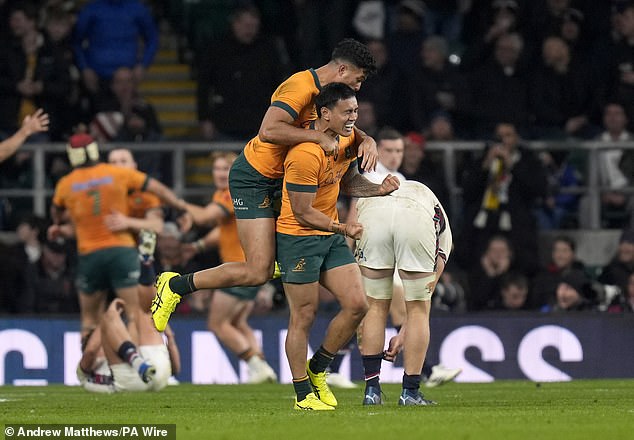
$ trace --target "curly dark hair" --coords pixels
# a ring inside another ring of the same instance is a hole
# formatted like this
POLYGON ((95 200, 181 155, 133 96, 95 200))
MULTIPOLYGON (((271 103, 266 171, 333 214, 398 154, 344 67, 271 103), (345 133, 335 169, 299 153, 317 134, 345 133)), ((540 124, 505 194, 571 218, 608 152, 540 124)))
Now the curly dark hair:
POLYGON ((337 44, 332 53, 331 60, 339 60, 346 61, 363 70, 367 77, 377 72, 376 62, 366 45, 352 38, 346 38, 337 44))

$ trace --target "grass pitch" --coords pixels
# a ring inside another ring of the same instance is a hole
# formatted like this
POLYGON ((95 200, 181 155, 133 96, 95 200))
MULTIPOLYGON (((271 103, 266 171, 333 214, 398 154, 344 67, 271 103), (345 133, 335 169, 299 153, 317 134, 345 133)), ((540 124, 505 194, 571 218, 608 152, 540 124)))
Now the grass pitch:
POLYGON ((451 383, 435 389, 423 389, 426 396, 439 402, 435 407, 397 407, 400 385, 390 384, 382 386, 386 394, 385 405, 378 407, 361 406, 362 390, 334 390, 339 402, 338 410, 325 412, 301 412, 292 410, 293 392, 291 385, 216 385, 208 386, 184 384, 169 387, 161 393, 101 395, 90 394, 77 387, 54 385, 46 387, 0 387, 0 423, 127 423, 176 423, 178 439, 255 439, 259 440, 312 439, 330 440, 339 439, 462 439, 477 440, 545 439, 568 440, 588 439, 597 440, 634 439, 634 380, 578 380, 573 382, 540 384, 524 381, 501 381, 485 384, 469 384, 451 383))

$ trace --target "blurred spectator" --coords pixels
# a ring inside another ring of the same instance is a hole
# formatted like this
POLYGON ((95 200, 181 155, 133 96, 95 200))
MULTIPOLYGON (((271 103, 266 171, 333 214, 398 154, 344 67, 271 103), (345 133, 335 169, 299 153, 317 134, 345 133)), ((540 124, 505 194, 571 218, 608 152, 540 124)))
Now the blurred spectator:
POLYGON ((456 140, 456 138, 453 121, 449 113, 443 111, 439 111, 431 114, 429 124, 425 132, 424 131, 425 136, 428 141, 442 141, 440 142, 456 140))
POLYGON ((538 155, 547 172, 548 186, 548 192, 538 209, 537 214, 539 229, 544 230, 560 229, 570 227, 578 227, 578 208, 580 195, 564 191, 569 190, 579 189, 583 179, 578 169, 569 160, 571 153, 567 151, 559 150, 555 151, 543 151, 538 155))
POLYGON ((63 60, 63 65, 69 70, 70 86, 68 93, 60 104, 63 110, 58 116, 58 134, 53 134, 53 139, 65 139, 72 134, 72 128, 76 126, 80 121, 85 119, 86 108, 82 108, 80 98, 80 74, 75 64, 73 49, 71 39, 71 35, 76 17, 59 5, 58 7, 48 8, 44 24, 44 30, 56 59, 63 60))
POLYGON ((544 0, 528 2, 527 21, 527 29, 530 29, 530 33, 526 36, 531 38, 538 47, 541 43, 548 35, 550 35, 558 33, 565 13, 571 8, 572 0, 544 0))
POLYGON ((448 265, 442 275, 435 289, 432 299, 432 307, 436 310, 440 310, 455 313, 462 313, 466 311, 467 307, 467 297, 464 286, 467 284, 461 272, 453 265, 450 260, 448 265))
POLYGON ((100 142, 114 141, 119 142, 150 142, 160 140, 162 130, 153 106, 141 98, 138 89, 138 85, 135 81, 133 70, 127 67, 119 67, 113 74, 108 91, 101 95, 96 107, 98 112, 91 126, 92 135, 100 142), (118 113, 121 115, 117 117, 111 113, 118 113))
POLYGON ((520 68, 519 61, 524 45, 522 37, 516 33, 501 35, 496 41, 493 59, 471 74, 468 80, 469 96, 465 111, 471 119, 471 128, 472 136, 477 139, 485 139, 494 129, 495 125, 503 121, 510 122, 521 132, 525 131, 529 116, 529 94, 527 78, 524 71, 520 68))
POLYGON ((379 127, 377 121, 376 110, 375 106, 371 101, 359 100, 358 103, 358 118, 355 123, 355 126, 370 136, 375 137, 379 131, 379 127))
MULTIPOLYGON (((138 85, 135 81, 133 71, 127 67, 120 67, 115 71, 111 80, 109 90, 101 94, 96 104, 96 114, 90 125, 91 135, 100 143, 113 142, 127 143, 132 142, 154 142, 162 140, 162 129, 156 112, 152 104, 142 99, 138 91, 138 85)), ((169 184, 171 177, 170 154, 143 151, 135 154, 140 169, 158 179, 169 184)))
MULTIPOLYGON (((631 171, 627 173, 622 167, 623 160, 627 155, 624 149, 612 148, 614 149, 603 149, 598 152, 598 164, 597 162, 599 184, 604 190, 601 194, 602 214, 604 226, 610 228, 622 228, 628 223, 631 212, 629 212, 632 197, 621 190, 634 183, 634 175, 631 171)), ((632 134, 626 130, 628 119, 623 106, 617 103, 611 103, 605 106, 603 113, 603 123, 605 130, 599 138, 602 142, 626 142, 634 140, 632 134)))
MULTIPOLYGON (((10 24, 13 40, 7 45, 0 49, 0 98, 4 104, 0 108, 0 132, 11 133, 17 129, 19 123, 27 116, 42 108, 49 114, 50 122, 49 130, 53 139, 59 140, 61 115, 67 111, 66 98, 70 94, 71 82, 69 65, 54 49, 52 45, 37 28, 37 9, 33 4, 24 2, 13 5, 10 14, 10 24)), ((49 136, 43 132, 32 138, 32 140, 48 140, 49 136)))
POLYGON ((69 256, 72 252, 68 247, 56 242, 45 241, 42 246, 42 254, 38 261, 30 263, 25 270, 25 278, 26 284, 25 289, 21 296, 19 312, 24 313, 79 313, 78 297, 74 284, 74 274, 69 256))
POLYGON ((77 21, 73 38, 77 66, 81 72, 84 86, 90 94, 95 95, 106 88, 114 73, 119 67, 127 67, 134 70, 134 79, 138 82, 142 80, 146 69, 151 65, 158 48, 158 32, 149 9, 138 0, 93 0, 80 11, 77 21), (141 40, 143 44, 143 51, 139 45, 141 40))
POLYGON ((425 36, 424 22, 425 12, 425 3, 421 0, 401 0, 396 9, 396 23, 395 28, 388 33, 386 39, 388 49, 389 57, 398 71, 408 77, 414 70, 415 63, 411 61, 417 59, 425 36))
POLYGON ((496 300, 500 297, 501 281, 504 275, 508 273, 513 267, 514 254, 510 242, 503 236, 498 235, 490 238, 484 251, 479 257, 478 264, 468 271, 468 281, 469 287, 467 295, 467 309, 470 311, 480 311, 493 308, 496 300))
POLYGON ((261 117, 269 106, 271 93, 283 79, 287 69, 284 63, 288 55, 280 52, 279 45, 271 38, 260 33, 261 24, 259 10, 250 6, 237 9, 232 13, 230 20, 230 32, 221 40, 197 54, 199 62, 198 85, 198 116, 202 135, 207 140, 244 140, 253 137, 260 127, 261 117))
POLYGON ((634 131, 634 2, 629 2, 617 17, 619 26, 619 30, 622 37, 614 49, 614 57, 611 61, 610 84, 610 90, 612 99, 622 103, 629 118, 628 127, 629 131, 634 131))
POLYGON ((467 29, 463 36, 463 41, 469 41, 462 56, 461 68, 466 71, 471 71, 477 68, 483 64, 491 57, 497 40, 500 36, 518 31, 518 14, 519 8, 518 3, 514 0, 496 0, 492 2, 481 2, 471 9, 471 19, 473 22, 469 29, 467 29))
POLYGON ((522 274, 515 272, 507 272, 502 278, 500 282, 500 295, 494 302, 491 309, 498 310, 529 310, 528 291, 529 293, 527 278, 522 274))
POLYGON ((414 132, 410 132, 404 138, 404 149, 403 160, 399 170, 408 180, 413 180, 418 181, 426 185, 432 190, 448 213, 449 218, 451 218, 450 207, 448 195, 448 191, 442 166, 425 153, 425 147, 426 142, 424 137, 418 133, 414 132))
MULTIPOLYGON (((407 108, 403 106, 400 97, 403 96, 405 84, 400 84, 398 74, 390 60, 385 42, 382 40, 371 40, 366 43, 369 50, 375 59, 377 70, 376 74, 372 75, 364 81, 363 86, 357 93, 357 98, 359 102, 364 101, 368 101, 373 104, 376 114, 377 124, 382 127, 387 125, 402 128, 403 123, 407 116, 407 108)), ((359 116, 363 117, 362 113, 360 108, 359 116)))
POLYGON ((298 40, 300 44, 300 68, 309 68, 322 65, 328 61, 332 50, 340 40, 348 36, 348 28, 354 12, 355 2, 336 0, 295 0, 294 3, 296 11, 298 40))
POLYGON ((634 312, 634 272, 628 278, 626 290, 621 293, 612 303, 608 308, 608 312, 614 313, 625 312, 634 312))
POLYGON ((471 7, 472 0, 425 0, 426 9, 425 12, 425 25, 427 35, 439 35, 446 39, 450 44, 455 45, 459 40, 462 29, 463 16, 471 7))
POLYGON ((585 16, 579 9, 569 8, 563 13, 558 35, 566 42, 569 47, 573 59, 579 59, 586 63, 590 61, 590 57, 588 33, 584 27, 585 16))
POLYGON ((438 111, 443 111, 453 114, 458 110, 460 100, 465 98, 465 92, 461 86, 463 82, 457 68, 448 62, 448 43, 444 38, 437 36, 430 36, 422 44, 419 58, 420 62, 409 80, 409 102, 410 118, 414 128, 420 132, 431 122, 431 115, 438 111))
POLYGON ((557 286, 555 302, 545 306, 540 309, 544 312, 555 312, 584 311, 595 310, 594 304, 595 296, 590 281, 582 271, 577 270, 573 270, 562 277, 557 286))
POLYGON ((537 231, 534 210, 537 201, 546 195, 547 181, 545 170, 533 152, 523 147, 518 134, 513 124, 501 123, 495 129, 495 141, 487 146, 482 157, 472 160, 470 164, 466 165, 462 183, 465 214, 465 222, 460 239, 456 240, 456 257, 463 268, 468 269, 481 255, 490 237, 501 234, 506 235, 512 244, 518 269, 522 271, 528 276, 532 276, 538 268, 537 231))
POLYGON ((531 84, 531 103, 535 119, 534 124, 534 137, 541 139, 562 139, 568 136, 574 136, 588 139, 596 135, 596 128, 590 123, 597 106, 596 88, 589 67, 580 60, 572 59, 569 47, 561 37, 551 36, 544 40, 542 48, 542 67, 537 69, 531 84))
POLYGON ((15 248, 17 257, 24 266, 28 264, 37 262, 40 258, 42 251, 42 241, 44 240, 46 229, 46 220, 40 216, 30 215, 22 219, 19 223, 16 229, 16 233, 19 241, 15 248))
POLYGON ((634 272, 634 228, 628 230, 624 230, 620 238, 616 254, 607 265, 603 267, 601 274, 598 279, 599 282, 608 285, 613 285, 618 287, 624 293, 627 289, 628 279, 634 272))
POLYGON ((539 308, 549 303, 553 303, 556 296, 556 289, 563 276, 574 270, 585 272, 586 268, 583 262, 579 261, 576 256, 576 244, 574 240, 566 236, 558 236, 553 240, 549 262, 533 279, 533 285, 531 291, 531 306, 534 308, 539 308))

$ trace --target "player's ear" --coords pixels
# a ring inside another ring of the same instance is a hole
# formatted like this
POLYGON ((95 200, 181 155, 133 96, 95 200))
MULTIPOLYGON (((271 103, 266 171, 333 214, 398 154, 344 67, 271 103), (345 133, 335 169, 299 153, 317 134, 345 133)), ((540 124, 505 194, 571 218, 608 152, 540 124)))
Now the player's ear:
POLYGON ((348 68, 346 64, 344 63, 340 63, 338 67, 338 73, 340 77, 343 77, 346 72, 347 68, 348 68))

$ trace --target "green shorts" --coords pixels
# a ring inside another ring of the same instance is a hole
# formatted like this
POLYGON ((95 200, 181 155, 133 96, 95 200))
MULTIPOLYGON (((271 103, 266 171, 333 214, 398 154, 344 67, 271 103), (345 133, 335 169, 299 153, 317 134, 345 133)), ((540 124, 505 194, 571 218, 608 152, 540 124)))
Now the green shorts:
POLYGON ((279 215, 281 204, 281 199, 282 179, 272 179, 264 176, 252 167, 246 159, 242 152, 233 163, 229 176, 229 183, 230 191, 233 201, 234 212, 237 219, 275 218, 279 215))
POLYGON ((224 293, 231 296, 244 301, 250 301, 255 299, 260 288, 259 286, 255 286, 251 287, 237 287, 225 288, 217 289, 224 293))
POLYGON ((327 235, 299 236, 277 233, 277 261, 280 267, 282 282, 286 283, 305 284, 319 281, 321 273, 333 268, 356 263, 350 249, 347 245, 343 236, 337 234, 327 235))
POLYGON ((140 273, 140 262, 136 248, 120 247, 111 248, 99 250, 79 256, 78 261, 78 271, 76 280, 76 284, 79 291, 90 294, 99 291, 106 291, 110 289, 116 289, 137 286, 140 273))

